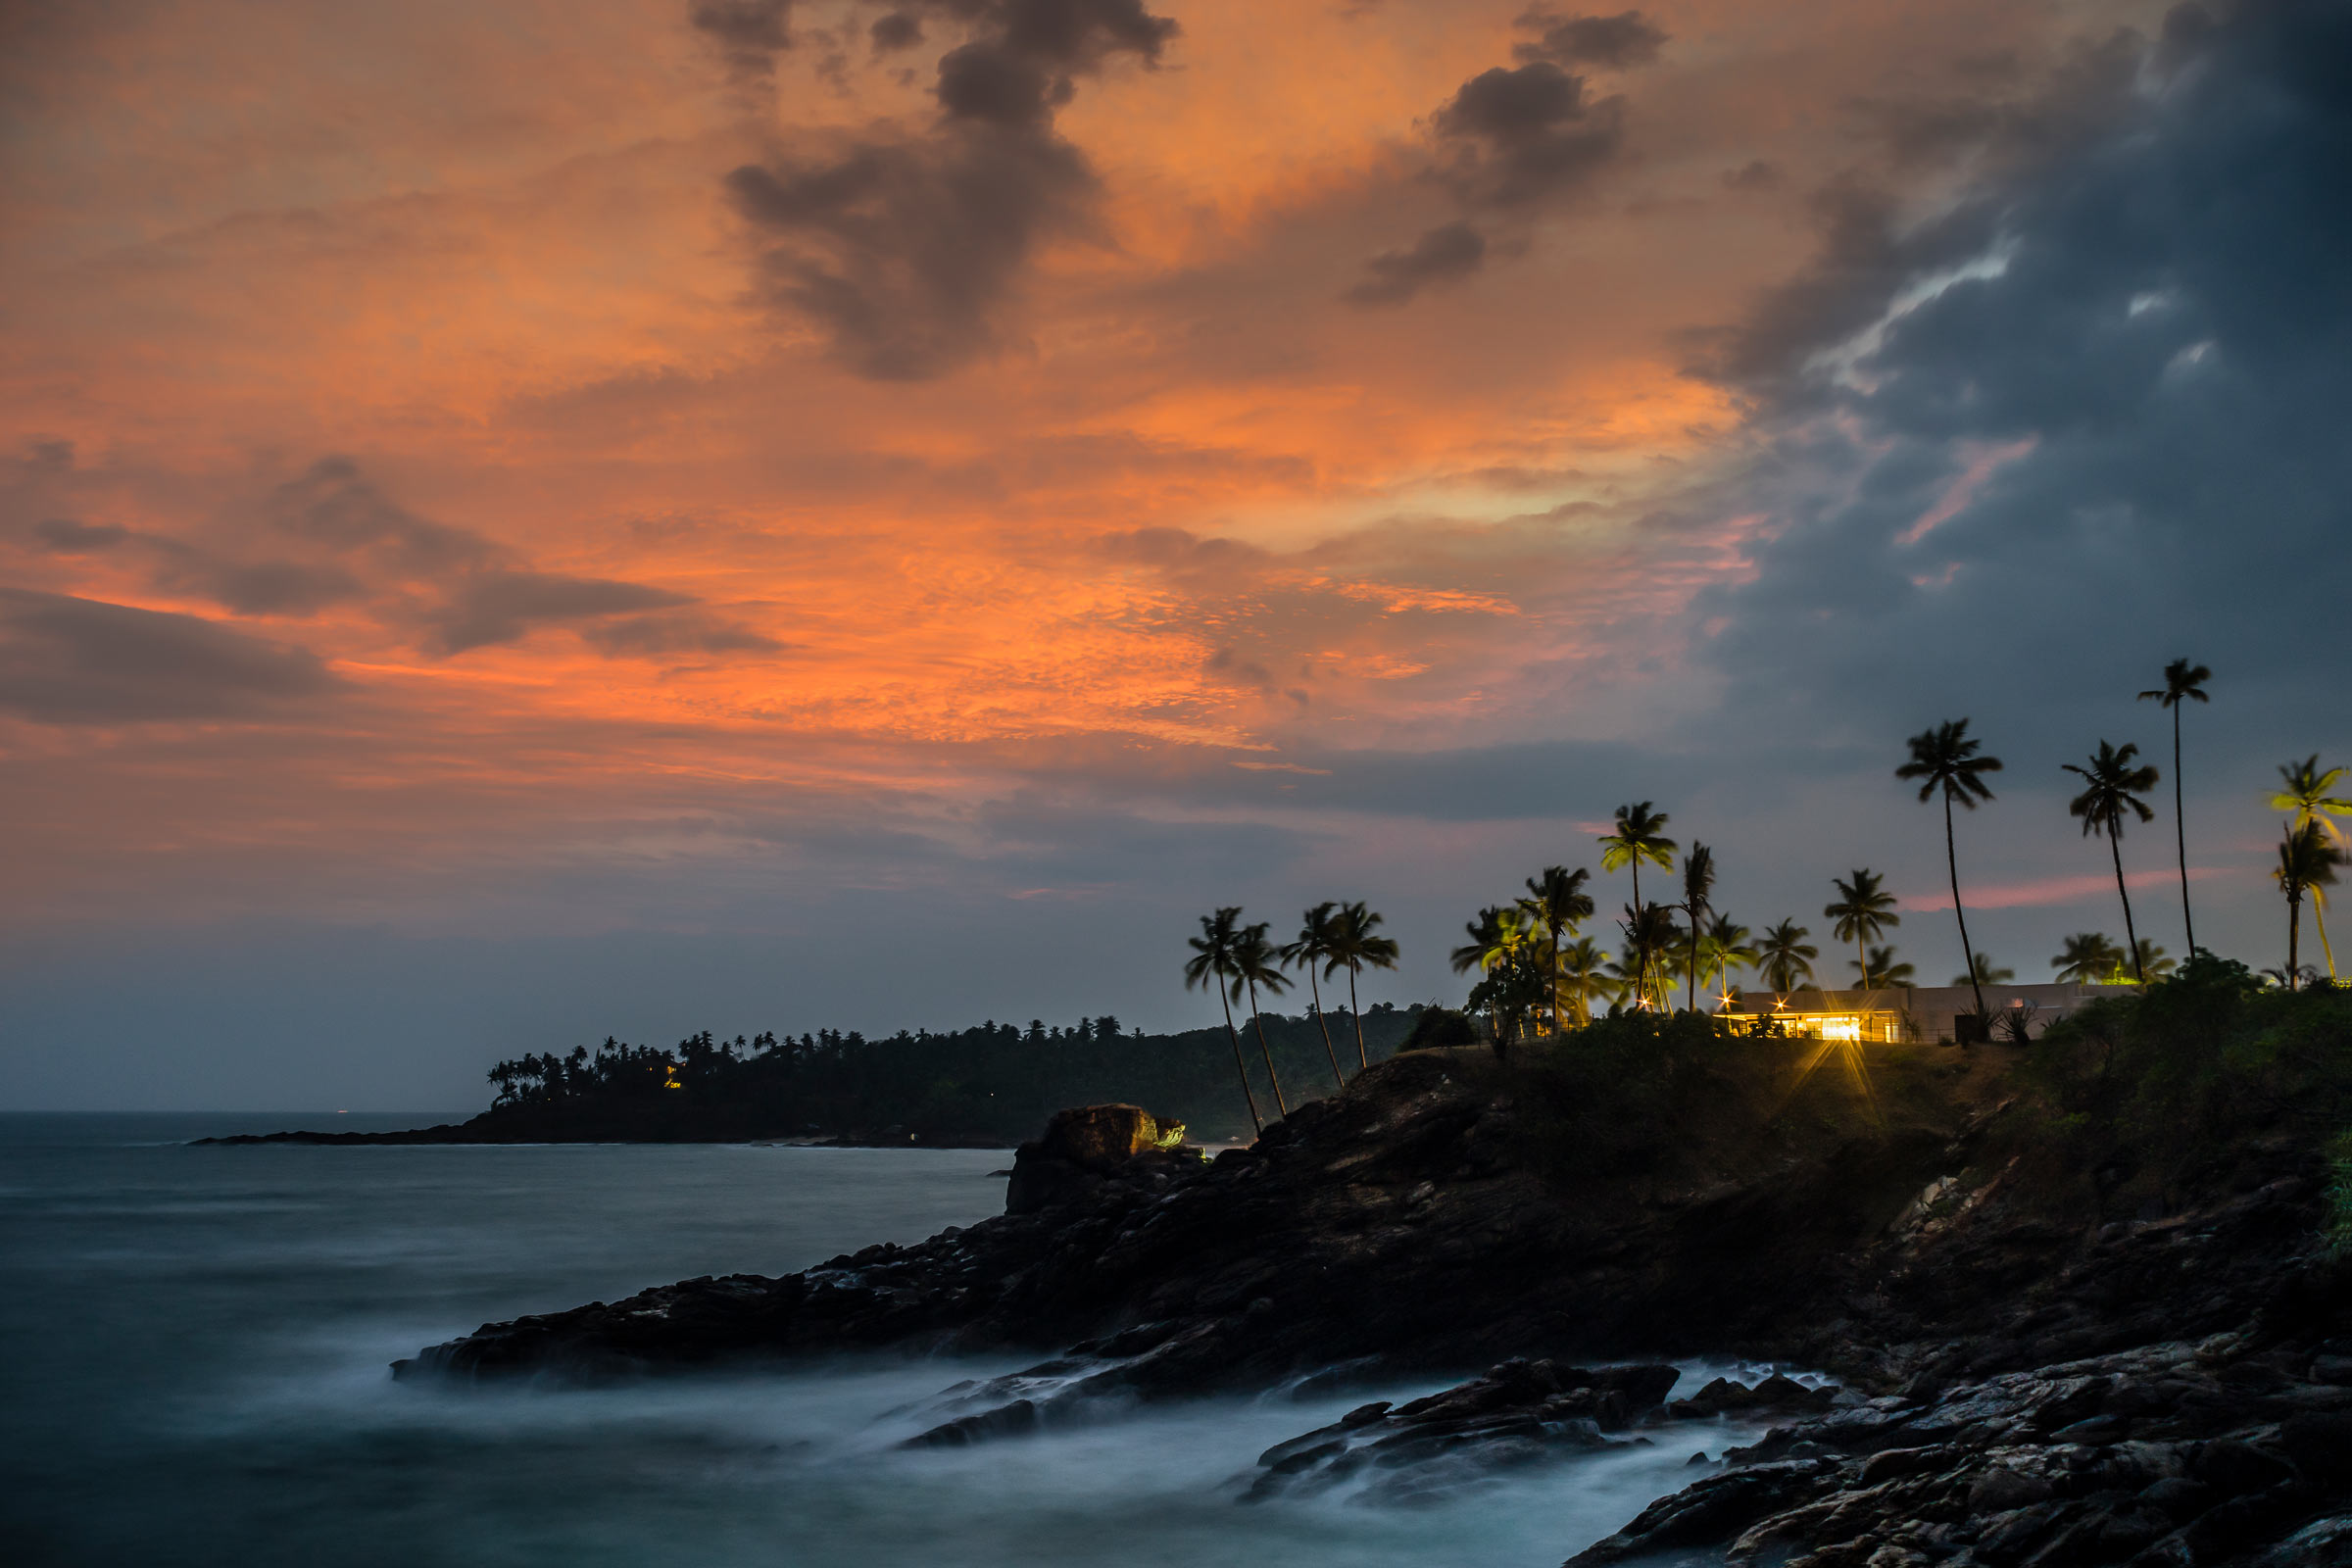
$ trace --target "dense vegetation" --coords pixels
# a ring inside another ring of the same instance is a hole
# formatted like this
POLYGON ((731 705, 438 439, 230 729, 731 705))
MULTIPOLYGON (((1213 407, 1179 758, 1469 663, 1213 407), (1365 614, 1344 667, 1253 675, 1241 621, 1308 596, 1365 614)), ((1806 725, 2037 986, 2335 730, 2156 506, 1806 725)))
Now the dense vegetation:
MULTIPOLYGON (((618 1043, 501 1061, 488 1074, 498 1093, 491 1116, 514 1124, 516 1136, 673 1140, 838 1135, 927 1143, 1014 1142, 1033 1136, 1054 1110, 1073 1104, 1127 1101, 1187 1122, 1195 1138, 1216 1140, 1250 1132, 1224 1027, 1158 1036, 1125 1031, 1107 1015, 1061 1026, 988 1023, 951 1033, 911 1032, 872 1041, 854 1031, 724 1039, 703 1032, 665 1050, 618 1043)), ((1322 1033, 1311 1017, 1264 1016, 1267 1046, 1285 1082, 1313 1096, 1336 1087, 1322 1033)), ((1424 1008, 1367 1007, 1362 1018, 1365 1046, 1375 1060, 1395 1052, 1424 1008)), ((1343 1009, 1327 1015, 1332 1034, 1353 1041, 1354 1019, 1343 1009)))

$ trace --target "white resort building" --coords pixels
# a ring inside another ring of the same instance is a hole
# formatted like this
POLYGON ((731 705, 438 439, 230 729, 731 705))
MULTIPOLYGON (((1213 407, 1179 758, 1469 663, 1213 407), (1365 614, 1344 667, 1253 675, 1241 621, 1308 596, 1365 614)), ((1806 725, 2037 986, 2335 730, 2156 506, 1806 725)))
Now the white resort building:
MULTIPOLYGON (((1768 1029, 1790 1036, 1848 1042, 1914 1042, 1951 1044, 1961 1040, 1961 1017, 1975 1010, 1975 997, 1966 985, 1834 991, 1802 989, 1782 994, 1760 989, 1736 989, 1717 1007, 1717 1016, 1741 1033, 1768 1029)), ((2132 986, 2077 983, 2004 984, 1984 986, 1984 1004, 1993 1017, 2022 1016, 2034 1035, 2096 998, 2131 993, 2132 986)))

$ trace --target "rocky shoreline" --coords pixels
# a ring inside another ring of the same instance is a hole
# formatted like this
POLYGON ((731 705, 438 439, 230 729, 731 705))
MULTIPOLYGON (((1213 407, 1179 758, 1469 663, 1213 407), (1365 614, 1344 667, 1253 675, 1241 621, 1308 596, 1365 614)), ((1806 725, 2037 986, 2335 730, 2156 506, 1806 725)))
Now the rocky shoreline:
POLYGON ((1531 1109, 1473 1053, 1411 1052, 1208 1162, 1181 1149, 1078 1152, 1043 1139, 1016 1157, 1016 1211, 908 1247, 877 1246, 789 1277, 711 1277, 484 1328, 396 1365, 400 1377, 614 1379, 749 1359, 858 1351, 1048 1353, 1024 1374, 975 1389, 920 1444, 970 1444, 1102 1414, 1114 1402, 1292 1387, 1315 1393, 1489 1368, 1443 1394, 1396 1408, 1374 1404, 1267 1451, 1241 1491, 1262 1504, 1348 1481, 1397 1501, 1468 1474, 1563 1461, 1733 1411, 1781 1422, 1578 1556, 1578 1563, 1781 1561, 1822 1567, 2352 1562, 2352 1276, 2319 1243, 2328 1171, 2317 1153, 2286 1139, 2236 1146, 2176 1211, 2127 1219, 2057 1205, 1998 1139, 2001 1106, 1955 1095, 1944 1112, 1797 1137, 1778 1112, 1748 1139, 1632 1176, 1562 1185, 1530 1168, 1531 1109), (1835 1388, 1777 1379, 1674 1396, 1668 1358, 1703 1354, 1817 1368, 1835 1388))

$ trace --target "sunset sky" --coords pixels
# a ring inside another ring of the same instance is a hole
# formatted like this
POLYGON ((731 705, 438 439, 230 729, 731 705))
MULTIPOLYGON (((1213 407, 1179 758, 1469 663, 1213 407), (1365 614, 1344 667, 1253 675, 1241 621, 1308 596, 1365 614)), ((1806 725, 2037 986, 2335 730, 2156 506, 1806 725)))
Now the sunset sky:
POLYGON ((1157 1029, 1214 1020, 1177 972, 1198 914, 1233 903, 1286 934, 1306 903, 1357 897, 1386 911, 1406 960, 1371 997, 1460 1000, 1444 958, 1467 917, 1547 863, 1590 864, 1613 807, 1647 798, 1718 851, 1721 906, 1749 925, 1819 917, 1832 875, 1876 865, 1904 897, 1899 949, 1935 984, 1958 971, 1938 816, 1890 777, 1910 733, 1964 713, 2008 765, 1959 842, 1976 945, 2036 981, 2067 932, 2124 929, 2104 846, 2080 836, 2059 763, 2133 740, 2166 771, 2159 818, 2123 841, 2140 931, 2182 953, 2167 715, 2132 697, 2183 654, 2213 666, 2212 705, 2186 712, 2188 854, 2201 938, 2259 966, 2284 958, 2267 793, 2282 760, 2352 761, 2345 548, 2352 474, 2352 11, 2314 0, 2173 7, 2095 0, 1666 0, 1622 14, 1450 0, 34 0, 0 13, 0 1107, 470 1107, 492 1058, 603 1039, 1116 1015, 1157 1029))

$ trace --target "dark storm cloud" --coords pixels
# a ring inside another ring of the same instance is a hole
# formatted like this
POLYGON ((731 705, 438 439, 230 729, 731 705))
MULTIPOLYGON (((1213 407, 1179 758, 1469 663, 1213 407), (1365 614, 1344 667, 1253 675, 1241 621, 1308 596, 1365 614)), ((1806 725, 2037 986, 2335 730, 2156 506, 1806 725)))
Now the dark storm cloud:
POLYGON ((771 653, 785 650, 786 644, 754 631, 688 612, 633 615, 581 627, 581 640, 611 657, 662 657, 738 653, 771 653))
POLYGON ((262 717, 329 693, 343 684, 308 650, 255 638, 194 616, 155 612, 73 597, 0 589, 0 710, 53 724, 105 724, 140 721, 262 717))
POLYGON ((906 12, 891 12, 877 19, 870 24, 869 37, 875 53, 890 53, 917 47, 925 40, 920 19, 906 12))
POLYGON ((690 24, 712 39, 734 71, 747 75, 772 75, 774 55, 793 46, 790 22, 793 0, 694 0, 688 11, 690 24))
POLYGON ((1612 71, 1653 64, 1669 35, 1635 10, 1612 15, 1564 18, 1539 8, 1517 18, 1514 26, 1537 33, 1535 41, 1515 46, 1514 56, 1522 62, 1550 61, 1565 65, 1580 64, 1612 71))
POLYGON ((54 518, 38 522, 31 530, 37 548, 49 553, 69 555, 89 554, 110 550, 131 538, 128 530, 114 524, 87 524, 72 518, 54 518))
POLYGON ((921 134, 868 135, 821 158, 784 157, 737 169, 726 180, 737 209, 765 242, 759 262, 762 290, 772 303, 811 318, 825 330, 836 358, 861 374, 880 379, 919 379, 941 374, 989 351, 1002 337, 1001 316, 1036 247, 1048 237, 1086 230, 1097 186, 1085 154, 1054 131, 1054 113, 1073 96, 1075 80, 1121 55, 1154 66, 1177 24, 1129 0, 941 0, 883 18, 914 25, 921 10, 965 28, 969 36, 940 56, 934 89, 940 117, 921 134))
POLYGON ((1635 32, 1651 32, 1635 12, 1612 18, 1553 19, 1528 15, 1520 25, 1542 23, 1548 28, 1541 45, 1521 45, 1517 67, 1494 67, 1470 78, 1432 115, 1429 124, 1440 158, 1428 172, 1450 190, 1457 205, 1472 216, 1427 229, 1411 246, 1382 252, 1365 262, 1365 276, 1340 295, 1348 304, 1370 307, 1403 305, 1430 285, 1462 280, 1482 269, 1491 247, 1484 221, 1524 231, 1526 219, 1544 204, 1577 195, 1621 152, 1624 138, 1622 102, 1590 98, 1585 78, 1562 69, 1555 59, 1581 58, 1574 49, 1608 51, 1614 64, 1634 64, 1642 53, 1635 32))
POLYGON ((392 570, 430 575, 488 564, 500 552, 479 534, 419 518, 389 500, 350 458, 336 456, 318 460, 298 478, 275 487, 265 508, 266 519, 282 534, 340 553, 367 552, 392 570))
POLYGON ((1408 250, 1386 252, 1366 263, 1370 276, 1344 293, 1348 302, 1363 306, 1402 305, 1425 287, 1467 277, 1482 266, 1487 250, 1486 238, 1467 222, 1458 220, 1427 230, 1408 250))
POLYGON ((452 655, 486 646, 515 642, 545 625, 579 625, 643 611, 667 609, 692 603, 686 597, 656 588, 619 581, 525 571, 501 571, 478 574, 463 583, 426 619, 439 652, 452 655))
POLYGON ((2308 0, 2275 0, 2227 13, 2177 12, 2163 47, 2132 46, 2147 88, 2119 97, 2087 70, 2021 116, 2033 146, 1942 221, 1906 232, 1890 209, 1850 196, 1833 201, 1823 261, 1735 335, 1716 371, 1755 399, 1770 454, 1741 482, 1769 519, 1751 582, 1701 600, 1742 711, 1828 721, 1883 712, 1891 725, 1982 709, 2085 730, 2088 694, 2130 696, 2167 658, 2189 654, 2325 741, 2343 734, 2345 543, 2352 530, 2352 448, 2341 428, 2352 394, 2352 12, 2308 0))

